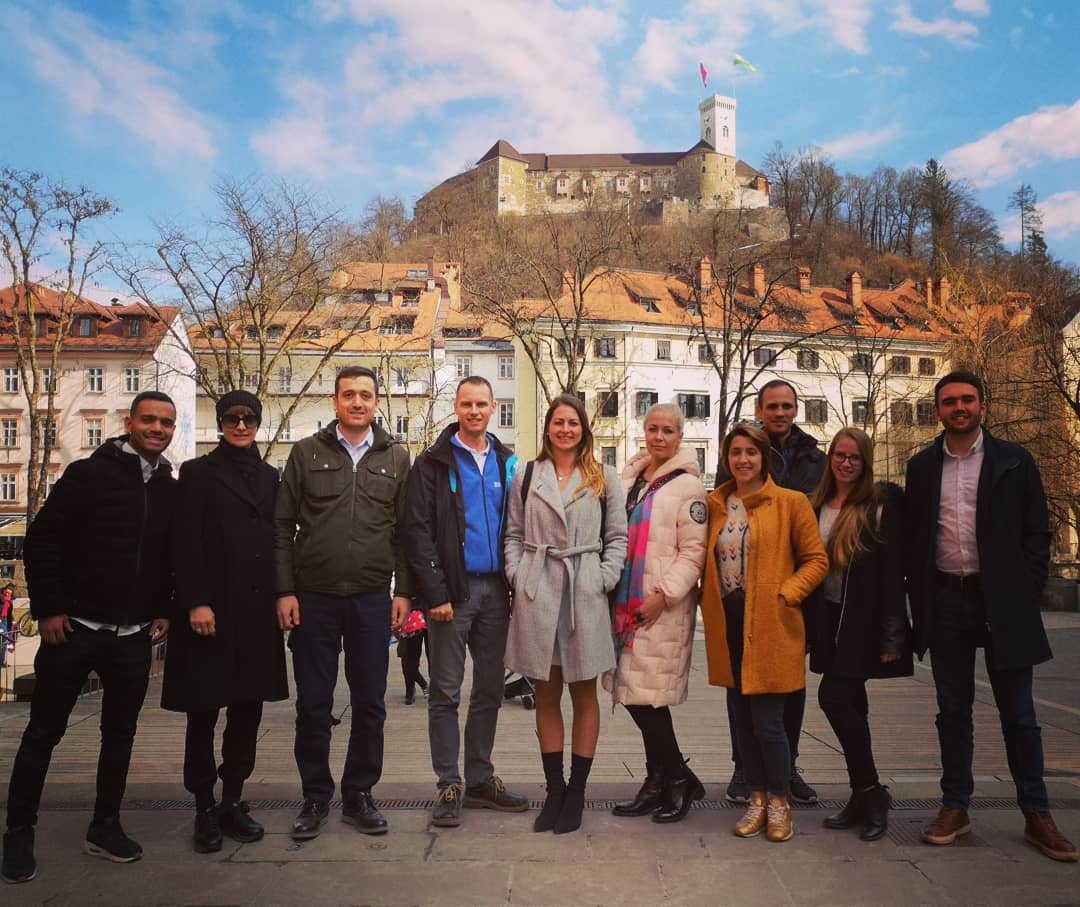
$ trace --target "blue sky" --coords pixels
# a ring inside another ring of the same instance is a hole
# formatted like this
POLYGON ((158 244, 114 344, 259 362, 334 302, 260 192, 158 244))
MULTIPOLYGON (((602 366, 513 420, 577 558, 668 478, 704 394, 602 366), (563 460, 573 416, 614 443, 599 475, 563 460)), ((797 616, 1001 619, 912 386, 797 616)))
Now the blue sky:
POLYGON ((104 0, 95 3, 0 0, 0 104, 6 115, 0 161, 89 185, 112 198, 122 211, 108 226, 115 239, 152 241, 155 222, 196 223, 214 210, 212 187, 220 178, 259 175, 302 182, 357 218, 373 194, 400 194, 409 205, 433 184, 476 160, 499 137, 523 151, 569 152, 685 149, 698 140, 699 60, 709 69, 709 90, 738 97, 738 156, 757 167, 777 140, 790 150, 818 144, 841 170, 867 174, 879 163, 902 168, 936 157, 977 187, 979 200, 996 215, 1010 244, 1017 240, 1015 220, 1006 209, 1008 195, 1023 181, 1037 190, 1050 250, 1067 261, 1080 262, 1080 59, 1080 3, 990 0, 592 0, 312 0, 290 3, 261 0, 104 0), (756 74, 731 68, 736 52, 757 65, 756 74))

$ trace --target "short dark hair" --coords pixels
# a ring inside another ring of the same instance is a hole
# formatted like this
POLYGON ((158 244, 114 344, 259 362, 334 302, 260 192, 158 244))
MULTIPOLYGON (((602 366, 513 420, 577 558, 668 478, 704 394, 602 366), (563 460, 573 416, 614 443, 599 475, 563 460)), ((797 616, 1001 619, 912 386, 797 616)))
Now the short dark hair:
POLYGON ((364 366, 347 366, 340 369, 335 377, 334 396, 338 395, 340 387, 340 382, 344 380, 367 377, 373 382, 376 399, 379 395, 379 385, 377 373, 371 368, 364 366))
POLYGON ((468 385, 481 385, 486 387, 494 400, 494 394, 492 385, 485 377, 472 375, 460 380, 455 391, 455 398, 463 386, 468 385))
POLYGON ((783 379, 772 379, 763 385, 758 391, 756 401, 758 407, 762 406, 765 391, 778 387, 785 387, 790 389, 795 399, 796 405, 798 402, 798 393, 795 387, 789 382, 783 379))
POLYGON ((163 392, 155 390, 148 390, 139 393, 134 397, 130 406, 129 415, 134 416, 140 403, 147 400, 166 403, 172 406, 176 409, 175 403, 169 395, 163 392))
POLYGON ((981 378, 972 372, 964 370, 959 370, 948 373, 935 384, 934 393, 934 401, 936 406, 939 402, 940 392, 943 387, 951 383, 960 383, 972 385, 976 390, 979 402, 982 403, 984 399, 984 386, 981 378))

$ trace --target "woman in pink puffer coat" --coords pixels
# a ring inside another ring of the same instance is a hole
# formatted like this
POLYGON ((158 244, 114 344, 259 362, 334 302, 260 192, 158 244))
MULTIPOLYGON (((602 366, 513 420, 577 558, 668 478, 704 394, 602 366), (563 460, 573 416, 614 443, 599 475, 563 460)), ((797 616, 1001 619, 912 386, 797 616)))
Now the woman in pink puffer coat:
POLYGON ((622 473, 629 524, 629 550, 615 602, 614 617, 618 662, 614 676, 605 676, 605 687, 612 692, 613 701, 624 705, 642 733, 646 756, 646 779, 634 799, 616 804, 613 811, 616 816, 652 816, 654 822, 676 822, 684 818, 693 800, 705 796, 701 782, 687 766, 675 735, 669 707, 686 700, 696 615, 697 585, 705 563, 707 530, 706 494, 694 450, 681 448, 683 417, 679 408, 669 403, 651 406, 644 420, 647 449, 629 461, 622 473))

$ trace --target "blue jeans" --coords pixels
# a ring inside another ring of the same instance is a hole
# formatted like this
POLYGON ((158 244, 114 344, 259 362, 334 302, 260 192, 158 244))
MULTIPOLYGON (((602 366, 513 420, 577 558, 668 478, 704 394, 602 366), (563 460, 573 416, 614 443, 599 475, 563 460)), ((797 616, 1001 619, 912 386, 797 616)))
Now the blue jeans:
POLYGON ((790 694, 756 694, 748 695, 729 689, 728 703, 733 707, 741 762, 746 781, 752 791, 765 791, 776 796, 787 797, 790 789, 791 767, 791 753, 784 721, 785 704, 790 694))
POLYGON ((942 762, 942 804, 947 807, 967 809, 975 786, 972 771, 974 740, 972 711, 975 691, 974 668, 977 648, 984 648, 986 668, 999 714, 1010 772, 1016 787, 1018 804, 1025 814, 1048 811, 1048 797, 1043 775, 1044 766, 1041 731, 1037 721, 1032 694, 1033 671, 1031 667, 1003 669, 995 667, 981 592, 974 590, 964 592, 938 587, 936 594, 930 651, 939 712, 936 719, 942 762))
POLYGON ((339 597, 307 592, 298 594, 301 624, 290 632, 288 645, 292 653, 296 691, 296 731, 294 751, 305 798, 330 801, 335 787, 329 764, 334 692, 338 675, 339 655, 344 647, 346 676, 350 693, 350 736, 341 785, 342 796, 347 798, 372 789, 381 776, 384 743, 385 697, 389 657, 391 599, 388 590, 349 597, 339 597))

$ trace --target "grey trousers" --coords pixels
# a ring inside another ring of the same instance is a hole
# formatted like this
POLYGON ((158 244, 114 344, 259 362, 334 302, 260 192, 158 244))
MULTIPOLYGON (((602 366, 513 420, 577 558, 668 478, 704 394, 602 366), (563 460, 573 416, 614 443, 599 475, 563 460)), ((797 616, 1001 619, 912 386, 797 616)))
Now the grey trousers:
POLYGON ((429 738, 433 767, 439 788, 463 783, 459 768, 460 732, 458 715, 467 649, 473 660, 472 686, 465 728, 465 783, 471 786, 481 784, 492 777, 494 769, 491 759, 499 709, 502 705, 504 684, 504 658, 509 622, 509 592, 501 575, 469 577, 470 599, 464 603, 453 602, 454 618, 451 622, 428 621, 428 651, 430 671, 428 716, 429 738))

